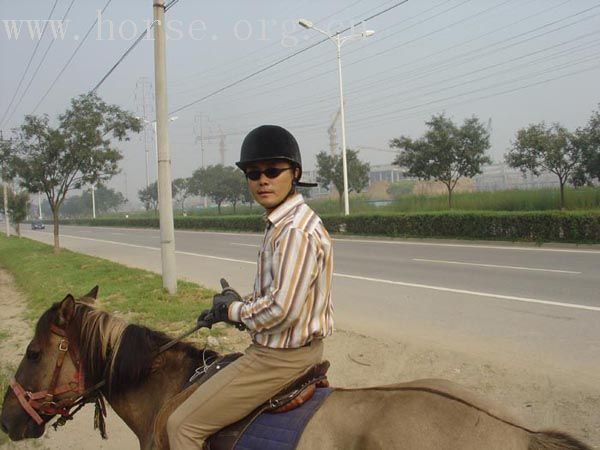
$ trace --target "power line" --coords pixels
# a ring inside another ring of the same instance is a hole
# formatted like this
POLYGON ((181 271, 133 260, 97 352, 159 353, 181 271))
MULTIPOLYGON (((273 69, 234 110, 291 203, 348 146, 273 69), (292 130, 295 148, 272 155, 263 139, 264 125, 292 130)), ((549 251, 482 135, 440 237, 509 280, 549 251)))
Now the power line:
MULTIPOLYGON (((46 49, 33 74, 19 100, 17 104, 8 118, 9 121, 17 110, 25 96, 28 92, 30 87, 38 73, 48 54, 56 39, 51 39, 49 44, 46 49)), ((71 0, 71 2, 63 16, 61 22, 65 21, 75 1, 76 0, 71 0)))
MULTIPOLYGON (((494 48, 490 49, 490 47, 497 47, 501 44, 512 41, 516 38, 538 31, 560 22, 574 17, 588 10, 584 10, 572 15, 551 22, 533 29, 527 32, 518 34, 496 42, 490 45, 483 46, 446 59, 430 65, 410 70, 402 74, 398 74, 383 80, 378 80, 356 88, 348 90, 348 94, 364 91, 372 86, 376 86, 380 88, 390 85, 381 81, 387 81, 395 83, 398 77, 401 77, 403 84, 415 78, 421 79, 425 76, 438 73, 443 69, 445 70, 458 64, 463 65, 467 62, 480 58, 489 54, 494 54, 498 52, 563 29, 577 24, 590 18, 594 17, 598 14, 581 18, 562 26, 517 41, 499 48, 494 48), (487 53, 480 53, 485 50, 487 53)), ((409 63, 403 63, 400 67, 408 66, 413 67, 415 62, 425 59, 432 55, 442 52, 447 53, 454 48, 475 40, 471 39, 462 43, 450 47, 418 59, 409 63)), ((308 106, 314 106, 315 103, 326 103, 329 98, 335 98, 333 94, 326 97, 322 97, 317 101, 312 100, 304 105, 298 105, 290 108, 296 109, 308 106)), ((316 78, 314 76, 293 82, 277 88, 287 87, 316 78)), ((580 39, 596 32, 580 36, 574 40, 580 39)), ((373 97, 369 95, 368 102, 373 104, 373 97)), ((385 98, 389 98, 389 92, 386 90, 385 98)), ((566 44, 573 41, 567 41, 562 44, 566 44)), ((544 50, 550 50, 553 47, 549 47, 544 50)), ((326 74, 323 71, 320 75, 326 74)), ((362 79, 369 79, 368 76, 362 79)), ((286 111, 291 109, 287 107, 286 111)))
MULTIPOLYGON (((300 50, 246 76, 219 89, 208 94, 201 98, 186 104, 170 112, 169 114, 173 114, 188 108, 232 87, 237 85, 286 61, 330 39, 329 38, 325 38, 300 50)), ((408 2, 408 0, 403 0, 381 11, 366 18, 358 23, 365 22, 381 15, 403 4, 408 2)), ((342 33, 354 27, 357 24, 355 24, 338 32, 342 33)))
POLYGON ((7 114, 10 109, 23 82, 26 74, 36 54, 42 39, 48 26, 49 22, 59 0, 55 0, 47 19, 45 23, 41 34, 38 41, 35 46, 24 71, 21 77, 17 87, 5 112, 0 120, 0 124, 4 123, 4 119, 6 118, 7 114))
MULTIPOLYGON (((134 42, 124 53, 104 76, 95 86, 89 93, 94 93, 104 82, 129 54, 143 39, 152 28, 156 25, 156 21, 153 21, 148 28, 143 31, 134 42)), ((165 13, 174 5, 180 1, 178 0, 173 0, 165 5, 165 13)))
MULTIPOLYGON (((154 20, 151 25, 147 29, 142 32, 134 42, 124 53, 111 68, 95 86, 94 88, 90 90, 90 93, 94 93, 104 82, 120 64, 135 47, 141 42, 143 38, 147 35, 148 31, 154 27, 156 22, 154 20)), ((174 0, 175 2, 179 0, 174 0)))
MULTIPOLYGON (((32 114, 35 113, 38 108, 48 95, 73 59, 83 45, 94 28, 96 24, 96 21, 94 21, 89 28, 86 33, 84 37, 80 42, 68 60, 64 65, 45 93, 40 100, 33 109, 32 114)), ((113 0, 107 0, 107 1, 100 13, 100 14, 104 13, 104 12, 111 2, 113 0)))
MULTIPOLYGON (((274 46, 279 44, 280 42, 276 41, 266 46, 259 48, 241 57, 235 58, 219 65, 193 74, 188 75, 177 81, 169 83, 173 86, 185 84, 187 79, 195 78, 219 71, 215 76, 219 76, 219 81, 221 81, 222 76, 220 70, 222 68, 224 69, 232 65, 239 66, 240 61, 251 58, 255 61, 255 55, 271 48, 274 46)), ((365 0, 356 0, 356 1, 321 18, 314 23, 317 24, 356 5, 365 0)), ((287 36, 292 37, 300 33, 303 30, 299 29, 287 36)), ((390 3, 390 0, 386 0, 383 4, 390 3)), ((175 94, 180 94, 187 91, 180 91, 175 94)), ((370 11, 374 8, 371 8, 367 11, 370 11)))

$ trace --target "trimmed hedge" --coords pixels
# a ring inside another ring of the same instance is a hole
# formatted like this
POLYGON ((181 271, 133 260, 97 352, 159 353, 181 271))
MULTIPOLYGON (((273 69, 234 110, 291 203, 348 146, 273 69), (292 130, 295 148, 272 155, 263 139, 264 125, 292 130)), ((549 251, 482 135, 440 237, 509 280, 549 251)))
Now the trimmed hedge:
MULTIPOLYGON (((334 215, 321 216, 328 230, 333 233, 397 237, 482 239, 487 240, 520 240, 540 242, 561 242, 594 243, 600 242, 600 212, 578 212, 542 211, 540 212, 443 212, 400 214, 372 214, 344 216, 334 215)), ((205 217, 175 217, 175 229, 261 232, 264 228, 263 216, 244 216, 205 217)), ((158 219, 107 219, 85 220, 76 219, 60 221, 64 224, 99 226, 112 226, 156 228, 160 225, 158 219)))

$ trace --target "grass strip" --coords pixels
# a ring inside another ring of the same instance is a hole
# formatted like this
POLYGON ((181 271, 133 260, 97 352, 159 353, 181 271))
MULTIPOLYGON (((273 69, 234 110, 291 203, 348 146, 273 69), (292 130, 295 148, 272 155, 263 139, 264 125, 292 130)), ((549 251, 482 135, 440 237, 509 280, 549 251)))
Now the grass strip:
POLYGON ((97 284, 100 288, 98 298, 100 308, 123 317, 129 322, 136 323, 173 334, 178 333, 193 326, 200 311, 210 306, 213 291, 190 282, 178 281, 177 295, 170 295, 162 287, 161 276, 148 271, 124 266, 107 260, 62 249, 59 255, 54 255, 51 246, 25 238, 5 237, 3 234, 0 238, 0 266, 12 273, 19 289, 27 298, 27 309, 26 318, 33 321, 40 317, 43 312, 55 302, 62 300, 69 292, 76 298, 85 294, 97 284))

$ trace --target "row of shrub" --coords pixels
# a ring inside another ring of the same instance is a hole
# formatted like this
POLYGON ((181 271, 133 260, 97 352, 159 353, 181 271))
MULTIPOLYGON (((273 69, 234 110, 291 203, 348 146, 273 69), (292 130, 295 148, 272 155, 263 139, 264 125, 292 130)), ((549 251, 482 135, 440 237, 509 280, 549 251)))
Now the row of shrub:
MULTIPOLYGON (((473 212, 465 211, 398 214, 369 214, 345 216, 333 215, 322 215, 326 227, 333 233, 397 237, 482 239, 491 240, 520 240, 540 242, 564 242, 589 243, 600 242, 600 212, 473 212)), ((175 217, 175 229, 235 231, 260 232, 264 229, 264 219, 260 216, 225 216, 221 217, 175 217)), ((159 223, 158 219, 141 218, 111 219, 81 220, 64 220, 60 223, 78 225, 158 228, 159 223)))

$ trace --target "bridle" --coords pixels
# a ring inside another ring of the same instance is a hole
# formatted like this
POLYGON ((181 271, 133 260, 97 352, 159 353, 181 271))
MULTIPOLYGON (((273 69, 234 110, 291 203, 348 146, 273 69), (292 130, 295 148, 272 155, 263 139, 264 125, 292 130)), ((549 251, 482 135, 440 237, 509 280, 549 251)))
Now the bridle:
MULTIPOLYGON (((47 389, 33 393, 24 389, 15 379, 11 380, 10 387, 24 410, 38 425, 42 425, 56 415, 61 415, 53 425, 55 429, 59 426, 65 425, 68 420, 72 420, 75 413, 88 403, 95 403, 96 411, 94 417, 94 427, 100 430, 102 438, 107 439, 104 417, 106 417, 106 408, 103 396, 100 390, 106 383, 104 378, 89 388, 85 389, 84 377, 79 356, 70 346, 66 331, 51 323, 50 331, 60 337, 58 348, 59 352, 50 385, 47 389), (59 376, 68 352, 76 369, 72 380, 66 384, 57 387, 59 376), (75 395, 59 400, 57 397, 71 392, 75 395), (50 416, 45 421, 41 415, 50 416)), ((160 347, 154 356, 156 356, 166 351, 185 338, 199 329, 211 325, 199 320, 195 326, 160 347)))
POLYGON ((90 401, 87 397, 91 390, 85 390, 84 378, 79 357, 69 344, 66 331, 51 323, 50 330, 61 338, 58 345, 58 355, 49 388, 35 392, 26 391, 16 379, 11 380, 10 386, 22 407, 38 425, 42 425, 45 421, 40 415, 52 416, 59 415, 66 420, 71 419, 73 414, 69 411, 81 402, 86 403, 90 401), (59 378, 67 352, 69 354, 76 369, 73 379, 64 385, 57 386, 59 378), (74 394, 61 399, 57 397, 70 393, 74 394))

